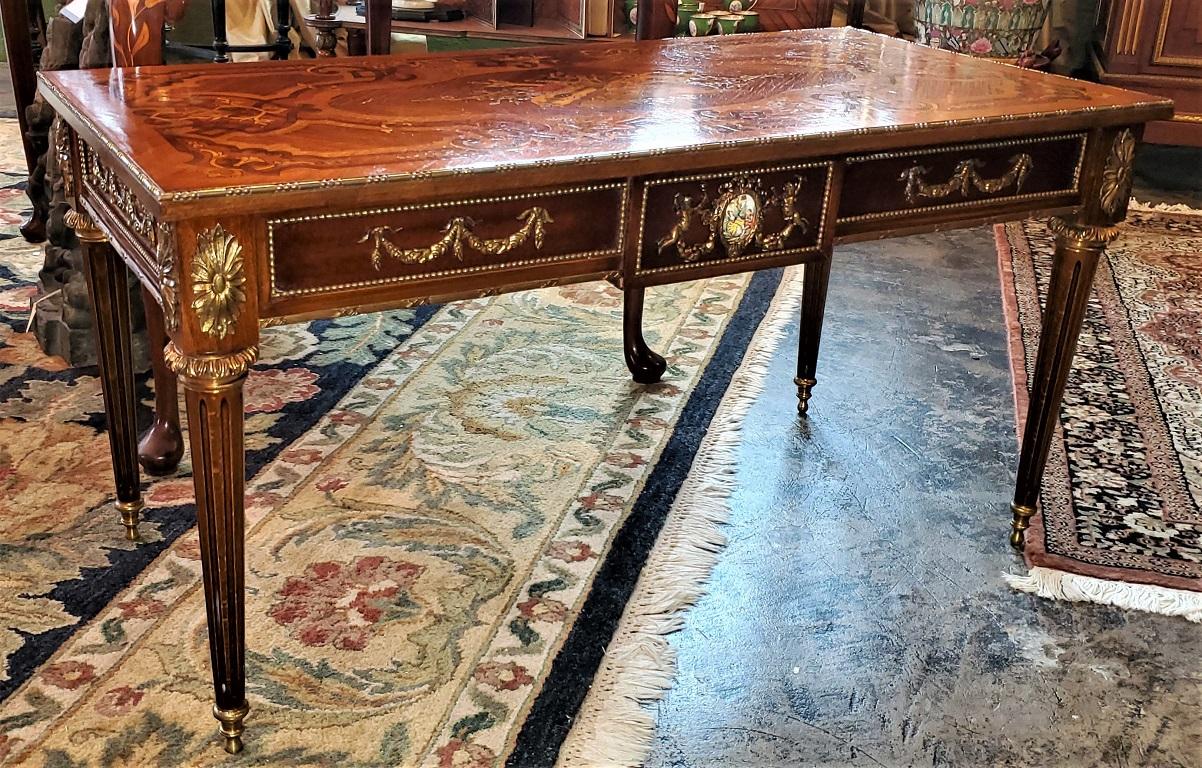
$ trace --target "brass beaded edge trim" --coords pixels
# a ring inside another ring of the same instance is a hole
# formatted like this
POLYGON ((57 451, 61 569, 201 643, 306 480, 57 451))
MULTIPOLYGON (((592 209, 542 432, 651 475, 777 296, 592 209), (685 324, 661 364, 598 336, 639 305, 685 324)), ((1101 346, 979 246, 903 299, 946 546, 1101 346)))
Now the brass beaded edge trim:
POLYGON ((981 142, 971 142, 948 145, 856 155, 848 157, 845 162, 851 164, 884 159, 892 159, 930 154, 982 149, 1003 148, 1076 139, 1084 141, 1088 136, 1088 132, 1072 132, 1063 134, 981 142))
POLYGON ((1128 111, 1164 105, 1165 99, 1122 105, 1069 109, 1023 114, 1010 114, 989 118, 969 118, 957 120, 912 123, 904 126, 873 127, 846 131, 831 131, 813 134, 794 134, 710 143, 703 143, 660 149, 603 153, 565 161, 556 159, 542 160, 526 164, 510 163, 478 168, 459 168, 440 171, 425 171, 338 178, 307 182, 295 182, 224 187, 165 194, 159 199, 165 202, 182 202, 214 197, 250 195, 286 191, 299 191, 340 187, 350 188, 379 183, 480 174, 543 167, 559 167, 654 157, 671 154, 688 154, 692 152, 744 148, 754 146, 829 140, 849 137, 908 132, 937 128, 950 128, 1008 123, 1020 120, 1036 120, 1066 116, 1128 111))
POLYGON ((527 284, 519 284, 514 288, 488 288, 462 295, 452 293, 445 295, 435 295, 383 301, 365 305, 344 307, 333 310, 316 310, 284 315, 278 315, 259 319, 259 325, 262 329, 296 323, 307 322, 317 319, 334 319, 397 309, 403 309, 435 303, 486 298, 508 292, 523 290, 537 290, 545 288, 594 280, 615 280, 621 276, 620 271, 610 271, 582 277, 576 275, 538 281, 527 284))
POLYGON ((623 253, 625 241, 625 221, 628 208, 630 183, 624 181, 537 192, 471 198, 442 202, 431 202, 342 212, 267 219, 268 263, 270 298, 283 298, 373 287, 469 274, 476 274, 510 268, 553 263, 611 255, 619 256, 623 253), (283 290, 277 288, 276 268, 275 225, 336 219, 355 218, 420 210, 432 210, 445 207, 486 204, 616 190, 621 192, 618 217, 617 242, 615 248, 576 252, 554 256, 506 261, 498 263, 352 282, 320 287, 283 290))
POLYGON ((1031 201, 1079 193, 1081 177, 1088 143, 1087 134, 1081 133, 1027 140, 1018 140, 958 145, 928 150, 919 150, 859 156, 847 159, 848 163, 908 157, 933 153, 1023 146, 1040 141, 1066 140, 1072 138, 1079 139, 1078 155, 1073 171, 1071 185, 1063 189, 1017 195, 992 197, 944 204, 894 209, 838 218, 838 224, 880 220, 947 210, 961 210, 1007 203, 1031 201))
POLYGON ((851 131, 830 131, 814 134, 796 134, 690 145, 668 149, 656 149, 639 152, 627 151, 600 154, 570 161, 544 160, 529 164, 509 164, 483 168, 454 169, 440 172, 418 172, 383 174, 316 181, 222 187, 184 192, 164 193, 127 154, 119 149, 86 117, 50 81, 42 81, 42 85, 71 109, 71 115, 89 128, 159 202, 182 202, 205 198, 337 187, 353 187, 379 183, 511 170, 523 167, 552 167, 648 157, 674 153, 686 154, 702 149, 711 150, 794 142, 829 140, 851 136, 884 134, 939 128, 1002 124, 1019 120, 1037 120, 1078 115, 1131 111, 1165 105, 1168 100, 1142 101, 1124 105, 1094 106, 1032 113, 914 123, 908 125, 864 128, 851 131))
POLYGON ((122 161, 123 166, 145 189, 156 200, 166 199, 163 192, 130 156, 119 148, 107 137, 94 121, 84 114, 80 112, 58 87, 48 80, 40 79, 39 84, 70 108, 71 116, 78 120, 92 133, 97 136, 100 141, 118 160, 122 161))
POLYGON ((651 179, 643 183, 644 191, 641 202, 638 237, 636 243, 635 274, 640 276, 692 269, 723 263, 739 263, 759 259, 819 252, 822 248, 833 181, 835 160, 827 160, 748 169, 739 171, 726 171, 651 179), (652 187, 685 182, 700 181, 754 174, 765 174, 819 168, 826 167, 826 178, 819 221, 814 245, 781 250, 763 251, 734 258, 713 259, 648 269, 642 268, 642 257, 645 232, 647 205, 646 190, 652 187))

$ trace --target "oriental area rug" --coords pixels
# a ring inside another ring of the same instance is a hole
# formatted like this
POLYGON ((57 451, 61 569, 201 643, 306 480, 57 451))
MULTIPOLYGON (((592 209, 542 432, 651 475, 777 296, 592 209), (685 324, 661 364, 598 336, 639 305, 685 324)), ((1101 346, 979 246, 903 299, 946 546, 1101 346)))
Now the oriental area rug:
MULTIPOLYGON (((213 718, 206 628, 188 456, 176 475, 146 483, 142 542, 126 542, 112 502, 113 484, 97 372, 44 356, 24 327, 42 254, 15 233, 24 199, 14 170, 0 193, 0 764, 39 766, 214 765, 487 766, 551 764, 567 739, 561 764, 595 764, 592 738, 606 739, 615 760, 636 764, 649 728, 641 704, 670 680, 671 654, 662 646, 663 619, 695 599, 720 545, 729 446, 775 342, 795 318, 801 283, 792 271, 713 279, 649 291, 645 313, 648 341, 670 361, 663 383, 646 388, 632 383, 621 359, 621 292, 598 282, 263 331, 261 359, 246 382, 248 699, 246 752, 233 758, 221 751, 213 718), (635 658, 605 660, 606 681, 631 670, 663 684, 624 695, 625 684, 588 692, 624 610, 623 633, 635 658), (651 567, 665 569, 635 586, 654 545, 651 567), (588 732, 568 736, 577 720, 588 732)), ((14 126, 4 124, 4 168, 20 168, 14 126)), ((144 376, 139 391, 147 407, 152 393, 144 376)))
MULTIPOLYGON (((1052 598, 1099 602, 1202 620, 1202 259, 1202 213, 1179 206, 1155 208, 1134 204, 1119 237, 1099 266, 1042 488, 1040 511, 1027 535, 1026 557, 1031 574, 1008 578, 1014 587, 1052 598)), ((996 231, 1019 424, 1026 410, 1028 378, 1033 371, 1043 295, 1049 278, 1053 240, 1043 222, 1032 221, 998 226, 996 231)))

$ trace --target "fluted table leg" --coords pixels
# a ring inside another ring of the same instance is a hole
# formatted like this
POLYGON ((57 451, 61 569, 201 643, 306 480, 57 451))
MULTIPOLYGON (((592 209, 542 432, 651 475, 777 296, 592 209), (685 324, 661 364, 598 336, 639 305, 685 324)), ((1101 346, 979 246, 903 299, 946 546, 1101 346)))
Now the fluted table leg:
POLYGON ((1081 183, 1083 204, 1071 219, 1052 218, 1049 226, 1057 240, 1026 418, 1013 500, 1010 544, 1021 551, 1031 517, 1036 513, 1040 490, 1059 411, 1090 294, 1095 268, 1107 244, 1119 236, 1115 224, 1125 217, 1132 184, 1134 154, 1139 136, 1134 128, 1095 129, 1090 136, 1081 183))
POLYGON ((167 363, 179 374, 184 390, 187 411, 212 668, 215 693, 214 715, 219 721, 226 752, 236 753, 242 750, 243 722, 248 710, 245 694, 244 546, 244 479, 243 383, 249 366, 257 355, 255 348, 220 356, 186 357, 171 343, 166 352, 167 363))
POLYGON ((132 355, 131 309, 129 300, 127 268, 106 237, 85 213, 71 211, 68 218, 82 245, 87 283, 92 304, 94 327, 97 339, 97 356, 117 493, 116 502, 128 539, 137 541, 139 516, 143 506, 137 458, 136 402, 132 355))
POLYGON ((797 375, 794 381, 797 388, 799 414, 803 416, 807 414, 813 388, 816 384, 816 369, 822 330, 831 263, 831 252, 829 247, 820 259, 806 263, 803 267, 803 286, 797 375))

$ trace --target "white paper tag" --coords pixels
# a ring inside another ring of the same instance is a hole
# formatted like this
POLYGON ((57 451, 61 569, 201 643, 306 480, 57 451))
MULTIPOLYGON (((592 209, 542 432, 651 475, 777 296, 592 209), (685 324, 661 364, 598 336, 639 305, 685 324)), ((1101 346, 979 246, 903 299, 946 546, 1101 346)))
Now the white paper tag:
POLYGON ((79 23, 84 17, 88 0, 73 0, 69 4, 63 7, 60 14, 74 23, 79 23))

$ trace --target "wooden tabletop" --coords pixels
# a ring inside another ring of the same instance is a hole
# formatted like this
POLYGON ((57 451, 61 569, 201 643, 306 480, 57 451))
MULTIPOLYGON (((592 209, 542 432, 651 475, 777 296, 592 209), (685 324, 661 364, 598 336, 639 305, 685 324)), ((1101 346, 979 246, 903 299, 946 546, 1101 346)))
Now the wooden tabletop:
POLYGON ((239 197, 239 206, 264 205, 267 198, 339 187, 372 187, 443 177, 450 191, 467 177, 501 171, 516 184, 533 180, 528 172, 557 173, 556 180, 654 172, 657 157, 692 152, 697 168, 731 162, 733 152, 751 162, 769 157, 785 143, 791 155, 886 149, 927 143, 1166 119, 1172 102, 1138 93, 1035 72, 911 44, 863 31, 844 28, 632 43, 623 42, 407 57, 380 57, 239 64, 45 72, 40 75, 43 94, 93 146, 109 155, 155 206, 166 212, 173 202, 239 197))

